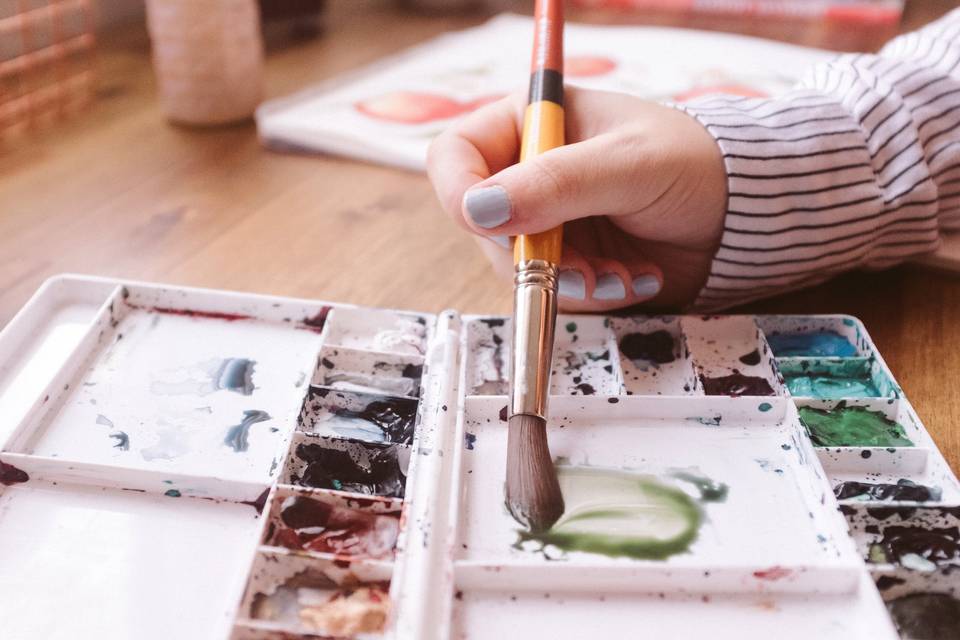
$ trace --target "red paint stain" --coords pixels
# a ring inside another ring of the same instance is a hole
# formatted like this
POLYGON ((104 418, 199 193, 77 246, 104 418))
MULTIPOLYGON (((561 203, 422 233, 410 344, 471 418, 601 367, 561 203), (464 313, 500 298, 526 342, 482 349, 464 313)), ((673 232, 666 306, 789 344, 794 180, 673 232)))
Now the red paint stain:
POLYGON ((29 475, 24 471, 12 465, 4 463, 0 460, 0 484, 7 486, 20 483, 26 483, 29 479, 29 475))
POLYGON ((321 333, 325 325, 328 316, 333 307, 330 306, 323 306, 314 316, 303 318, 300 323, 303 327, 316 333, 321 333))
POLYGON ((564 75, 571 77, 593 77, 605 75, 616 69, 617 63, 613 60, 609 58, 601 56, 580 55, 567 57, 564 62, 564 75))
POLYGON ((241 314, 228 313, 198 310, 161 307, 153 307, 149 310, 152 312, 171 315, 177 315, 187 317, 222 320, 230 322, 244 320, 251 320, 252 316, 241 314))
POLYGON ((791 575, 791 570, 785 568, 780 566, 772 566, 770 568, 753 572, 754 577, 760 580, 776 581, 782 579, 791 575))
POLYGON ((354 106, 357 111, 373 119, 402 124, 419 124, 448 119, 470 112, 503 96, 499 95, 490 95, 467 101, 460 101, 450 97, 437 94, 402 91, 397 91, 357 102, 354 106))

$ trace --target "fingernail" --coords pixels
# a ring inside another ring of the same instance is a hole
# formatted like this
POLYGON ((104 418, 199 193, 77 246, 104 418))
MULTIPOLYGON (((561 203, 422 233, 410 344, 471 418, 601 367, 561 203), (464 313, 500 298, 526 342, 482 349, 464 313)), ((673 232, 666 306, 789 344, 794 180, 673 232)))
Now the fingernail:
POLYGON ((578 270, 565 270, 560 272, 558 279, 558 295, 565 297, 580 300, 585 299, 586 290, 584 277, 578 270))
POLYGON ((510 237, 503 235, 497 235, 493 236, 487 236, 488 239, 496 244, 501 247, 506 249, 510 249, 511 247, 510 237))
POLYGON ((593 298, 599 300, 617 300, 626 298, 626 290, 622 279, 616 274, 603 274, 597 278, 593 298))
POLYGON ((660 289, 660 282, 657 277, 650 275, 643 275, 637 277, 632 280, 632 288, 636 296, 641 297, 651 297, 657 294, 660 289))
POLYGON ((511 219, 511 202, 505 189, 500 186, 491 186, 493 187, 478 188, 467 191, 464 197, 464 207, 471 219, 477 226, 487 229, 496 227, 511 219))

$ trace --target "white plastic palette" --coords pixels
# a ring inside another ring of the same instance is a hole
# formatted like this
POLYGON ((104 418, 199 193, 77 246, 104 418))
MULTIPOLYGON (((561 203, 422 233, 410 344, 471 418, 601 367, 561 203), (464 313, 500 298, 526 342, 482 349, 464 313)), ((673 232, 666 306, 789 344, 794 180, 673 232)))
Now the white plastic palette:
POLYGON ((953 603, 960 592, 960 486, 859 322, 851 317, 561 317, 558 322, 550 427, 551 451, 565 465, 624 470, 664 479, 696 499, 704 495, 691 476, 725 486, 723 499, 701 502, 702 522, 689 549, 662 559, 613 557, 524 541, 503 505, 509 319, 406 313, 326 303, 68 276, 48 281, 0 336, 0 583, 3 638, 229 638, 237 640, 332 637, 453 638, 648 636, 675 638, 898 638, 889 610, 907 639, 939 626, 909 599, 937 594, 953 603), (901 426, 895 447, 821 441, 827 436, 800 420, 862 410, 901 426), (805 352, 798 342, 812 336, 844 342, 844 353, 805 352), (840 398, 837 376, 848 375, 857 393, 840 398), (789 388, 821 391, 829 398, 792 396, 789 388))

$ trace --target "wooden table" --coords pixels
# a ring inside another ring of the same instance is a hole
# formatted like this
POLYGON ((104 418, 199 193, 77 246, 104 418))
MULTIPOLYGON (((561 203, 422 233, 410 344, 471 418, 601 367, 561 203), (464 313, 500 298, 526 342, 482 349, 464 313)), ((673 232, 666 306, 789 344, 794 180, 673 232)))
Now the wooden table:
MULTIPOLYGON (((441 214, 425 176, 339 159, 282 155, 261 149, 252 124, 207 130, 168 126, 157 108, 145 32, 139 27, 106 35, 100 54, 101 85, 94 107, 61 125, 0 143, 0 326, 6 322, 47 276, 68 271, 430 311, 451 307, 467 312, 508 312, 510 287, 494 278, 475 245, 441 214)), ((955 469, 960 469, 960 399, 953 385, 960 370, 960 284, 954 277, 901 267, 883 274, 848 274, 815 289, 750 305, 741 311, 798 313, 845 312, 861 317, 911 400, 955 469)), ((267 65, 267 95, 278 96, 371 61, 443 31, 479 23, 485 16, 433 17, 399 13, 392 4, 352 1, 331 3, 326 36, 271 52, 267 65)), ((797 42, 841 48, 843 42, 824 42, 824 31, 810 26, 779 30, 775 35, 797 42)), ((909 4, 904 28, 913 28, 943 13, 951 3, 909 4)), ((729 27, 755 34, 764 32, 755 24, 697 19, 696 27, 729 27)), ((660 16, 653 22, 691 24, 660 16)))

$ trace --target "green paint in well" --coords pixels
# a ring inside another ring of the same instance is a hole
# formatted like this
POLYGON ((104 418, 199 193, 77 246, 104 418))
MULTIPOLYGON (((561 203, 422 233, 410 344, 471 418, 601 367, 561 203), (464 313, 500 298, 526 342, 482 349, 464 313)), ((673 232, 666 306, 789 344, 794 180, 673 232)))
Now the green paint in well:
POLYGON ((847 406, 842 402, 831 410, 802 407, 798 409, 801 421, 805 426, 814 445, 826 447, 847 446, 899 447, 910 446, 914 444, 906 435, 904 428, 898 423, 888 418, 880 411, 873 411, 865 407, 847 406))
MULTIPOLYGON (((565 513, 550 530, 542 533, 520 532, 521 541, 532 540, 568 551, 590 552, 615 557, 662 560, 687 551, 696 538, 703 521, 703 512, 699 503, 684 491, 651 476, 621 470, 562 465, 556 468, 565 503, 565 513)), ((692 474, 686 481, 695 483, 706 501, 709 493, 716 502, 726 496, 727 487, 692 474)))

